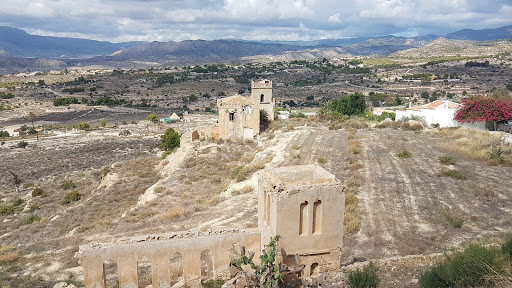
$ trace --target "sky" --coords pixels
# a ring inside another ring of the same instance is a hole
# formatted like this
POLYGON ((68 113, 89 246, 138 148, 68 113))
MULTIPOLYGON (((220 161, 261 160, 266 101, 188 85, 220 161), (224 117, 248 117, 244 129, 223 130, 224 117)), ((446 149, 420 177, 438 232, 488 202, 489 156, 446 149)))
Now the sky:
POLYGON ((253 40, 304 41, 323 39, 337 39, 350 37, 387 35, 412 36, 431 34, 441 35, 463 29, 477 29, 496 28, 512 24, 512 0, 311 0, 94 0, 1 0, 0 25, 22 29, 31 34, 53 36, 82 38, 114 42, 137 41, 165 41, 231 39, 253 40))

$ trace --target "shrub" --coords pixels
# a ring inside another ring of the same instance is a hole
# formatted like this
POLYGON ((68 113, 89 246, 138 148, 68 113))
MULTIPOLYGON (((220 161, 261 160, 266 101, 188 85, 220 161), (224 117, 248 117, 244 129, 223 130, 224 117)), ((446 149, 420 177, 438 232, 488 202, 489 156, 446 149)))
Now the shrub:
POLYGON ((37 215, 33 214, 31 215, 26 219, 25 224, 27 225, 31 224, 35 222, 38 222, 42 219, 37 215))
POLYGON ((270 117, 266 110, 261 109, 260 112, 260 121, 259 126, 260 124, 260 130, 263 131, 267 130, 269 127, 271 123, 270 117))
POLYGON ((35 211, 40 209, 40 206, 33 204, 29 207, 28 213, 31 213, 35 211))
POLYGON ((74 124, 72 127, 76 129, 83 130, 90 129, 90 124, 86 122, 81 122, 83 123, 74 124))
POLYGON ((18 141, 17 147, 19 148, 23 148, 23 149, 27 147, 28 145, 28 143, 24 141, 20 141, 19 143, 18 141))
POLYGON ((502 245, 501 249, 502 253, 507 254, 512 258, 512 236, 509 236, 506 240, 504 244, 502 245))
POLYGON ((79 201, 83 195, 80 193, 76 191, 73 191, 68 193, 61 199, 61 203, 64 204, 68 204, 72 202, 79 201))
POLYGON ((455 160, 452 156, 444 155, 439 157, 440 163, 447 165, 455 165, 455 160))
POLYGON ((44 192, 42 188, 38 187, 37 187, 33 189, 31 195, 32 193, 32 197, 35 197, 43 195, 44 192))
POLYGON ((443 169, 439 175, 439 176, 444 177, 450 177, 459 180, 466 180, 467 178, 463 173, 458 170, 454 169, 446 170, 443 169))
MULTIPOLYGON (((19 256, 18 252, 10 252, 12 253, 1 254, 0 257, 0 264, 9 263, 14 262, 18 260, 19 256)), ((9 287, 11 286, 6 286, 9 287)))
POLYGON ((499 276, 508 275, 510 268, 510 257, 504 254, 498 249, 492 248, 488 248, 478 245, 471 245, 462 252, 458 252, 448 256, 444 262, 437 265, 429 271, 424 272, 419 279, 420 286, 426 288, 449 287, 487 287, 494 286, 496 281, 500 281, 499 276))
POLYGON ((328 161, 323 157, 319 157, 317 161, 318 161, 319 164, 324 164, 328 161))
POLYGON ((401 151, 398 155, 399 158, 405 158, 403 159, 410 158, 412 156, 410 152, 408 150, 405 150, 401 151))
POLYGON ((171 151, 180 146, 180 137, 179 133, 172 128, 168 128, 165 133, 161 136, 161 140, 160 147, 168 151, 171 151))
POLYGON ((353 118, 347 120, 342 124, 344 128, 363 129, 365 129, 369 127, 369 124, 367 120, 363 118, 353 118))
POLYGON ((216 280, 209 280, 205 282, 201 283, 201 285, 205 288, 221 288, 225 282, 224 280, 219 280, 220 279, 216 280))
POLYGON ((254 167, 246 166, 237 166, 230 171, 230 177, 231 179, 235 179, 238 182, 242 181, 247 179, 249 175, 253 173, 256 169, 254 167))
POLYGON ((187 213, 186 209, 184 207, 180 206, 177 206, 170 208, 166 214, 163 216, 166 218, 173 220, 181 217, 186 215, 187 213))
POLYGON ((358 269, 354 271, 350 271, 348 275, 349 285, 352 288, 376 288, 380 282, 380 280, 377 274, 374 266, 371 264, 360 270, 358 269))
POLYGON ((100 171, 100 175, 103 177, 107 175, 110 171, 110 166, 107 166, 103 167, 100 171))
POLYGON ((418 122, 408 122, 410 121, 406 122, 401 125, 401 129, 411 131, 418 131, 423 129, 424 127, 424 125, 418 122))
POLYGON ((65 181, 61 184, 61 188, 65 190, 72 189, 76 188, 76 186, 71 180, 67 180, 65 181))
POLYGON ((0 131, 0 138, 6 137, 10 137, 9 133, 7 132, 9 131, 0 131))
POLYGON ((78 100, 76 97, 63 97, 61 98, 56 98, 53 103, 55 107, 56 106, 67 106, 71 104, 78 104, 79 101, 78 100))
POLYGON ((0 206, 0 214, 1 216, 5 216, 14 214, 15 210, 13 206, 11 205, 7 205, 9 206, 0 206))
POLYGON ((159 122, 159 119, 157 115, 156 114, 152 114, 147 117, 146 118, 147 121, 154 122, 159 122))
POLYGON ((351 153, 356 154, 360 154, 362 150, 361 145, 360 147, 360 142, 356 140, 350 140, 349 143, 348 148, 351 153))

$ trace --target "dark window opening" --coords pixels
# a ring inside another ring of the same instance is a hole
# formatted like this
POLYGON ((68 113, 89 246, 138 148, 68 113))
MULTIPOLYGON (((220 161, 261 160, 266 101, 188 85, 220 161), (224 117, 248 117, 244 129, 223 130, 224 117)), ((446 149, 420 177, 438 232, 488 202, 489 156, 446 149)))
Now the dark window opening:
POLYGON ((229 121, 234 121, 234 117, 235 119, 234 114, 236 113, 229 113, 229 121))
POLYGON ((264 102, 264 94, 261 94, 260 97, 260 102, 264 102))

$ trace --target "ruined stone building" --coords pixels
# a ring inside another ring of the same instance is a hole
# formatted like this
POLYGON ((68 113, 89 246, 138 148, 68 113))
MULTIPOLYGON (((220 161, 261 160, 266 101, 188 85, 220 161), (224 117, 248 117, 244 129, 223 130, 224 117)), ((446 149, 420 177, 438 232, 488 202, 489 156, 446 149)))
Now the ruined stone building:
POLYGON ((281 235, 277 260, 290 267, 299 264, 306 265, 301 277, 309 277, 340 267, 340 256, 343 243, 343 230, 345 194, 340 182, 330 173, 318 165, 301 165, 266 169, 260 174, 257 191, 258 197, 258 229, 240 231, 223 229, 219 233, 209 232, 202 236, 200 232, 191 232, 175 233, 169 236, 144 237, 136 241, 126 241, 115 244, 97 244, 80 247, 80 261, 84 271, 84 280, 86 288, 139 287, 141 259, 148 259, 151 272, 150 276, 153 288, 168 288, 180 281, 190 285, 197 285, 201 282, 211 279, 228 279, 232 277, 233 270, 229 267, 236 247, 244 247, 246 251, 256 252, 256 260, 271 236, 281 235), (117 270, 113 272, 116 283, 112 283, 112 272, 106 277, 105 268, 107 263, 114 264, 117 270))
POLYGON ((223 139, 250 139, 259 134, 260 110, 260 105, 248 97, 244 97, 236 94, 235 96, 219 99, 217 103, 219 114, 219 121, 218 125, 219 137, 223 139))
POLYGON ((318 165, 303 165, 298 166, 271 168, 265 170, 258 183, 258 228, 261 235, 261 243, 266 243, 271 236, 281 235, 280 243, 282 262, 289 267, 301 264, 306 265, 302 275, 311 276, 317 273, 339 268, 341 248, 343 243, 343 216, 345 204, 344 190, 339 181, 330 173, 318 165))
POLYGON ((256 253, 256 260, 271 236, 280 235, 278 260, 289 267, 300 264, 306 265, 301 276, 308 277, 340 267, 340 257, 343 240, 343 230, 345 194, 339 180, 319 165, 301 165, 266 169, 261 173, 258 183, 258 229, 242 231, 235 230, 199 235, 190 231, 182 234, 175 234, 169 237, 147 237, 142 240, 119 244, 99 244, 80 247, 80 261, 84 271, 85 288, 108 288, 105 273, 105 263, 114 263, 117 268, 117 287, 139 287, 140 258, 149 258, 153 288, 169 288, 180 280, 190 285, 197 285, 202 281, 213 279, 230 279, 233 275, 230 266, 236 246, 256 253))
POLYGON ((265 110, 268 114, 271 120, 274 118, 275 100, 272 95, 272 80, 263 80, 259 81, 251 81, 252 92, 251 97, 246 97, 239 95, 224 98, 217 100, 217 106, 219 113, 218 125, 213 127, 203 127, 193 132, 192 140, 199 139, 206 139, 210 138, 217 139, 251 139, 259 134, 260 130, 259 126, 260 122, 260 110, 265 110))
POLYGON ((264 80, 257 81, 251 80, 251 97, 255 102, 259 104, 261 110, 265 110, 268 114, 270 120, 274 119, 275 104, 275 100, 272 94, 272 80, 262 79, 264 80))

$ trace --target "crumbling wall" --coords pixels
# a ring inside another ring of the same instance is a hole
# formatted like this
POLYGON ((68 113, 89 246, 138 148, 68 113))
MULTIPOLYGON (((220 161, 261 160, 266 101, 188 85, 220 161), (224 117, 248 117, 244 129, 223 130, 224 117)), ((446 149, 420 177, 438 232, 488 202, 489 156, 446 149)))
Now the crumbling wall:
POLYGON ((243 246, 246 250, 258 252, 260 248, 260 232, 246 232, 237 234, 217 235, 170 240, 164 240, 114 245, 80 246, 80 260, 84 270, 84 280, 86 288, 106 288, 104 269, 104 263, 113 261, 117 263, 119 287, 138 287, 138 260, 144 257, 150 258, 152 284, 154 288, 162 288, 171 287, 171 261, 178 253, 182 258, 182 273, 185 283, 194 285, 200 282, 202 274, 217 279, 228 279, 232 276, 230 272, 231 251, 234 246, 243 246), (205 254, 206 260, 212 262, 205 266, 205 254))

